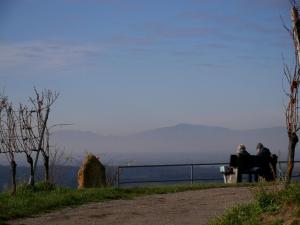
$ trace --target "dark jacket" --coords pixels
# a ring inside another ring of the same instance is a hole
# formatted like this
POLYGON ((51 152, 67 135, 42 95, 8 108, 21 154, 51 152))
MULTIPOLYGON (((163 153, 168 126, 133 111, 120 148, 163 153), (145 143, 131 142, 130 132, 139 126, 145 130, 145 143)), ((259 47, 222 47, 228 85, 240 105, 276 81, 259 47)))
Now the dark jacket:
POLYGON ((262 147, 257 154, 259 156, 267 158, 272 156, 271 155, 271 154, 269 149, 265 147, 262 147))

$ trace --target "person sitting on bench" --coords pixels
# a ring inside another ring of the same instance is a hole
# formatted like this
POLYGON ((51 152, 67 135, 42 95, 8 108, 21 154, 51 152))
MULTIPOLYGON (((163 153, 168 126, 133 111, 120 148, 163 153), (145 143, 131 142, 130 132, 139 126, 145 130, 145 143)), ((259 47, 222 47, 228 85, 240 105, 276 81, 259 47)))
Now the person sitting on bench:
POLYGON ((269 149, 265 147, 262 143, 258 143, 256 149, 257 153, 256 151, 256 155, 264 157, 271 157, 271 154, 269 149))
MULTIPOLYGON (((250 155, 246 149, 246 146, 242 144, 239 144, 237 148, 237 156, 240 157, 241 157, 247 160, 247 157, 250 157, 250 155)), ((242 180, 242 173, 238 173, 238 177, 237 178, 238 182, 241 182, 242 180)), ((248 182, 252 182, 252 177, 251 173, 248 173, 248 182)))
MULTIPOLYGON (((272 155, 269 149, 265 147, 262 143, 258 143, 256 149, 257 150, 256 155, 260 157, 261 166, 257 169, 257 173, 258 172, 256 176, 258 176, 258 175, 262 177, 268 181, 274 180, 276 177, 276 169, 277 157, 276 155, 272 155), (275 169, 274 170, 273 160, 274 162, 276 161, 275 165, 275 169)), ((259 178, 255 177, 255 181, 256 180, 259 178)))
POLYGON ((250 155, 246 150, 246 149, 245 145, 241 144, 239 144, 237 148, 237 155, 240 156, 249 156, 250 155))

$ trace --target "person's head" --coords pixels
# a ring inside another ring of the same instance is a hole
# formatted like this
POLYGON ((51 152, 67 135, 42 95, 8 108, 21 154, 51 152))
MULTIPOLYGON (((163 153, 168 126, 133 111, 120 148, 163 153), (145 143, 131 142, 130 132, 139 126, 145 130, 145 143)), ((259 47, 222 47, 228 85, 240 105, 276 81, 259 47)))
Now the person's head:
POLYGON ((256 150, 258 154, 261 150, 262 148, 263 150, 263 146, 264 147, 262 143, 258 143, 256 147, 256 150))
POLYGON ((241 144, 239 144, 237 148, 237 153, 239 153, 246 150, 246 149, 245 145, 241 144))

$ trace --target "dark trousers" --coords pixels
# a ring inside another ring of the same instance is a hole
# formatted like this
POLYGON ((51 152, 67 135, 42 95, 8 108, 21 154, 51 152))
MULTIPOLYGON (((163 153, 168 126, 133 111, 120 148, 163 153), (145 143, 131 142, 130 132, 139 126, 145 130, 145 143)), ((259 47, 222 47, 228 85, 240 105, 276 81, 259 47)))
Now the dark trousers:
POLYGON ((248 175, 248 179, 247 180, 249 183, 252 182, 252 174, 254 177, 254 182, 258 182, 259 168, 252 168, 248 171, 246 171, 238 172, 237 177, 237 182, 242 182, 242 174, 246 174, 248 175))

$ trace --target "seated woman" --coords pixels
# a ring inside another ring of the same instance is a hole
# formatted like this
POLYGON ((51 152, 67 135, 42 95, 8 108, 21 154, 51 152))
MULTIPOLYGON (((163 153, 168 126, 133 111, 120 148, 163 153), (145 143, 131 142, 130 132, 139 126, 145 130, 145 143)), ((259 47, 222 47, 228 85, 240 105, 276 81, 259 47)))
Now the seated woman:
POLYGON ((246 150, 246 149, 245 145, 241 144, 239 144, 237 148, 237 155, 240 156, 241 155, 242 156, 246 156, 250 155, 246 150))
POLYGON ((251 156, 250 155, 247 151, 245 145, 241 144, 239 144, 237 148, 237 156, 240 157, 239 163, 243 164, 243 167, 239 166, 239 168, 245 168, 246 166, 247 170, 246 168, 247 171, 243 170, 242 171, 238 171, 237 178, 237 182, 241 182, 242 180, 242 174, 248 174, 248 182, 252 182, 252 178, 251 171, 249 171, 248 172, 249 168, 247 168, 247 164, 248 160, 249 160, 247 156, 251 156))

